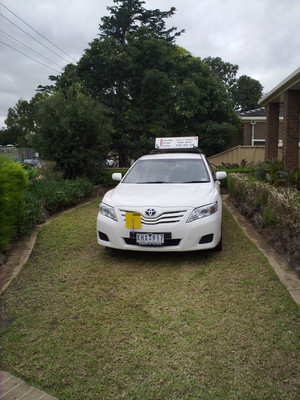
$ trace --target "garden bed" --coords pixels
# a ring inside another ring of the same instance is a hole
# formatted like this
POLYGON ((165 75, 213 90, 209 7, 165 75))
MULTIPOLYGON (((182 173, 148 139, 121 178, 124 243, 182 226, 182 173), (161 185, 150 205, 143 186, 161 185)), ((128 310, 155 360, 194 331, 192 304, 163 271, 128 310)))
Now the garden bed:
POLYGON ((239 174, 231 174, 228 178, 228 189, 231 199, 240 212, 252 222, 256 228, 274 247, 276 251, 287 256, 289 266, 295 270, 300 277, 300 192, 296 189, 284 187, 275 187, 267 183, 256 181, 253 177, 239 174))

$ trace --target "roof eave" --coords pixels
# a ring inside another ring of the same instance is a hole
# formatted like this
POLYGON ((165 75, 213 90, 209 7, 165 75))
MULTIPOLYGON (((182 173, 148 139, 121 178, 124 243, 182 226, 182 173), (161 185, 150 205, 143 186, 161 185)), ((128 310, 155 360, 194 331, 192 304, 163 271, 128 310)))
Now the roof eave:
POLYGON ((295 87, 293 86, 297 86, 297 89, 299 89, 300 81, 300 67, 296 70, 278 85, 259 100, 259 104, 262 106, 266 106, 269 103, 280 103, 282 100, 282 94, 286 91, 295 87))

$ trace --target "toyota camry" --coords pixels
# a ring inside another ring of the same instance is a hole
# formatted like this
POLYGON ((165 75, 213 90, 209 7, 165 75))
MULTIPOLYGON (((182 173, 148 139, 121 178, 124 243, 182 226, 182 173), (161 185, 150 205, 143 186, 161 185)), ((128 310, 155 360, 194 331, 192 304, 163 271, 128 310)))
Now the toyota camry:
POLYGON ((226 178, 226 172, 214 172, 204 154, 197 148, 178 148, 175 143, 171 152, 167 152, 168 149, 160 148, 153 154, 146 155, 137 160, 123 178, 120 173, 114 173, 112 178, 120 182, 115 188, 106 193, 100 205, 97 220, 97 240, 100 245, 117 249, 158 252, 165 251, 190 251, 212 249, 220 251, 222 247, 222 202, 220 192, 220 179, 226 178))

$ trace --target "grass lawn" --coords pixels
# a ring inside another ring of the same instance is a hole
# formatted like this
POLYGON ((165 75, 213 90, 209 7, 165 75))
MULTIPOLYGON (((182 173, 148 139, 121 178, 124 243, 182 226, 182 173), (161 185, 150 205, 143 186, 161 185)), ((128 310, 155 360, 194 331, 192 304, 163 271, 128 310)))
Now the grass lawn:
POLYGON ((136 253, 107 250, 99 247, 96 242, 95 224, 99 200, 62 216, 43 228, 39 235, 35 248, 27 264, 2 297, 3 328, 1 341, 2 361, 1 368, 50 393, 62 400, 99 400, 104 399, 171 400, 228 400, 298 400, 300 396, 300 314, 299 309, 264 257, 242 232, 228 212, 224 209, 224 243, 222 253, 203 252, 178 254, 136 253))

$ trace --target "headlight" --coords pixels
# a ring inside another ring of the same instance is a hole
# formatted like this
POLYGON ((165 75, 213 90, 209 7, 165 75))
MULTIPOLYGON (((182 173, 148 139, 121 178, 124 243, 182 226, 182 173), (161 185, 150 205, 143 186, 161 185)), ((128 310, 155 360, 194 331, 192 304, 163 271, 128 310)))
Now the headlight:
POLYGON ((117 218, 115 213, 114 208, 104 203, 101 203, 99 208, 99 212, 103 215, 116 221, 117 221, 117 218))
POLYGON ((217 212, 218 208, 218 203, 216 200, 216 202, 203 206, 199 207, 194 209, 190 215, 187 221, 187 223, 192 222, 199 219, 209 216, 217 212))

